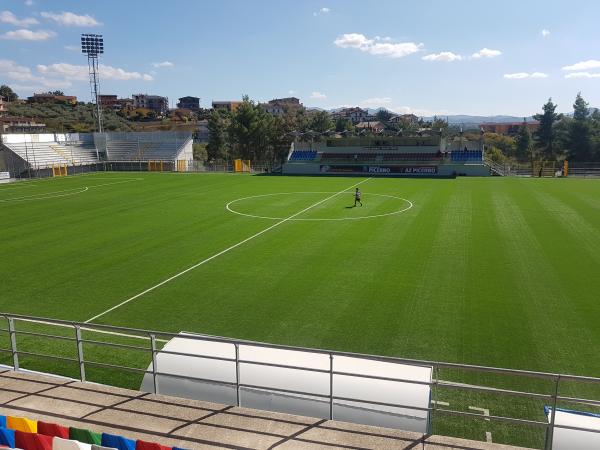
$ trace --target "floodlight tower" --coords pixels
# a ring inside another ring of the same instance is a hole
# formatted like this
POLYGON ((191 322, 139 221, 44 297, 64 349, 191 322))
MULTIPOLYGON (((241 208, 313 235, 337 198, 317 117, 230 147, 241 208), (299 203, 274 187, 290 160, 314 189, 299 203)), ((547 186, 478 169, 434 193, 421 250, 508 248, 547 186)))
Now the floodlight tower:
POLYGON ((92 100, 95 104, 95 112, 98 123, 98 132, 102 133, 103 132, 101 107, 99 101, 99 75, 98 56, 104 53, 103 36, 96 34, 81 34, 81 45, 82 53, 86 54, 88 58, 88 64, 90 85, 92 100))

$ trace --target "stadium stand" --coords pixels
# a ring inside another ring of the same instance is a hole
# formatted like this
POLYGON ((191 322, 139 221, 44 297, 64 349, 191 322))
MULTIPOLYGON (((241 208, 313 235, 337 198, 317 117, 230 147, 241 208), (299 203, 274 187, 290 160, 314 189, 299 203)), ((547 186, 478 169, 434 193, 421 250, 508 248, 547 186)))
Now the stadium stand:
POLYGON ((509 450, 517 447, 432 435, 336 421, 270 412, 129 390, 54 376, 22 371, 5 370, 0 372, 0 392, 4 402, 0 409, 0 445, 27 450, 174 450, 210 448, 262 449, 273 448, 356 448, 369 449, 392 448, 420 448, 426 450, 445 448, 460 448, 464 450, 509 450), (17 424, 20 428, 27 425, 32 432, 10 429, 17 424))
POLYGON ((159 133, 145 132, 137 133, 105 133, 106 145, 106 159, 110 161, 143 161, 158 160, 162 161, 185 160, 189 160, 193 159, 192 150, 192 139, 190 133, 174 132, 163 132, 159 133))
POLYGON ((378 155, 374 153, 370 154, 366 153, 330 153, 324 152, 321 156, 321 161, 345 161, 349 162, 360 161, 375 161, 378 155))
POLYGON ((95 147, 88 144, 80 143, 82 144, 74 144, 72 143, 68 145, 62 145, 60 144, 50 145, 50 147, 69 162, 69 164, 83 164, 94 163, 99 161, 95 147))
POLYGON ((339 138, 309 143, 300 141, 294 142, 294 150, 282 169, 283 174, 311 175, 333 174, 343 175, 356 174, 368 174, 372 176, 426 176, 430 177, 481 176, 490 176, 490 168, 483 159, 483 144, 480 140, 471 142, 463 140, 447 142, 445 138, 438 135, 432 136, 380 137, 371 138, 367 137, 339 138))
POLYGON ((481 162, 483 159, 483 152, 478 150, 465 150, 461 151, 451 151, 451 161, 456 162, 481 162))
MULTIPOLYGON (((74 167, 94 165, 94 170, 107 170, 101 163, 109 162, 148 162, 164 161, 169 163, 165 167, 186 171, 188 161, 193 161, 192 138, 191 133, 177 132, 131 132, 129 133, 110 133, 24 134, 10 134, 0 135, 0 168, 9 172, 11 177, 31 176, 31 169, 42 171, 34 176, 49 176, 54 174, 52 169, 58 166, 64 167, 64 175, 78 171, 67 170, 67 166, 74 167)), ((129 163, 117 168, 113 163, 110 170, 133 170, 129 163)), ((137 170, 150 166, 139 164, 137 170)))
POLYGON ((50 144, 46 143, 17 143, 3 144, 22 159, 30 164, 34 168, 44 168, 51 167, 58 164, 70 164, 69 160, 56 151, 50 144))
POLYGON ((53 423, 29 419, 24 417, 0 416, 0 446, 22 450, 90 450, 94 449, 103 450, 185 450, 179 447, 169 447, 153 442, 132 439, 122 436, 105 432, 98 433, 85 429, 64 426, 53 423))
POLYGON ((292 161, 311 161, 315 159, 317 155, 317 151, 305 150, 296 150, 298 151, 293 151, 289 159, 292 161))
POLYGON ((138 142, 127 141, 111 140, 109 144, 108 140, 106 146, 107 159, 112 160, 118 161, 129 160, 134 160, 133 156, 137 153, 138 147, 138 142))

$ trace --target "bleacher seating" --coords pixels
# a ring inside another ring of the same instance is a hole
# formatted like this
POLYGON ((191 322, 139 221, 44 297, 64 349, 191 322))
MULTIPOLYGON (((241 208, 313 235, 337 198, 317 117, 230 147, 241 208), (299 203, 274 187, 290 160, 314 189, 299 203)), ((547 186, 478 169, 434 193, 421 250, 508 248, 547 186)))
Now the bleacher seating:
POLYGON ((315 159, 317 154, 317 152, 316 151, 306 150, 294 150, 290 156, 289 160, 292 161, 311 161, 315 159))
POLYGON ((28 162, 34 168, 45 168, 59 165, 87 164, 97 162, 96 152, 95 147, 85 144, 70 144, 67 146, 52 142, 29 142, 27 143, 5 143, 4 145, 19 156, 23 160, 28 162))
POLYGON ((434 161, 442 159, 442 155, 439 151, 435 153, 387 153, 383 154, 383 161, 389 162, 390 161, 434 161))
POLYGON ((134 161, 159 160, 170 161, 174 160, 181 149, 175 142, 145 141, 119 141, 107 140, 107 159, 114 161, 134 161))
POLYGON ((451 162, 481 162, 483 159, 483 155, 481 150, 464 150, 460 151, 451 151, 451 162))
POLYGON ((97 449, 110 450, 186 450, 175 447, 168 447, 157 443, 140 440, 130 439, 126 437, 107 433, 97 433, 89 430, 63 426, 56 424, 33 420, 24 417, 0 416, 0 446, 22 450, 93 450, 97 449))
POLYGON ((97 162, 98 160, 95 145, 87 143, 70 143, 67 145, 55 144, 51 144, 50 147, 66 159, 72 164, 87 164, 97 162))
POLYGON ((372 162, 379 161, 383 162, 398 161, 436 161, 441 159, 443 155, 439 152, 435 153, 405 153, 401 152, 387 153, 340 153, 324 152, 321 157, 321 161, 364 162, 372 162))
POLYGON ((356 162, 367 162, 376 161, 378 154, 374 153, 371 154, 367 153, 336 153, 324 152, 321 156, 321 161, 333 161, 356 162))
POLYGON ((111 140, 106 143, 107 158, 110 160, 119 161, 128 160, 132 160, 136 158, 132 157, 137 153, 138 147, 138 143, 135 141, 116 141, 111 140))
POLYGON ((70 163, 69 160, 57 152, 51 147, 52 143, 29 143, 5 143, 4 145, 17 155, 23 160, 28 162, 34 168, 45 168, 60 164, 62 165, 70 163))

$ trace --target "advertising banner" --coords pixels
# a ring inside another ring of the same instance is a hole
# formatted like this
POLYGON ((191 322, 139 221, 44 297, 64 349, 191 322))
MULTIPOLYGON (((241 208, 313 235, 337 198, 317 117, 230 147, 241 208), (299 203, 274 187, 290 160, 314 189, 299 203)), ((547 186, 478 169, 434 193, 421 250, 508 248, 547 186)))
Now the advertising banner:
POLYGON ((438 171, 438 166, 384 166, 362 165, 320 165, 320 173, 357 173, 378 175, 393 174, 422 175, 436 175, 438 171))

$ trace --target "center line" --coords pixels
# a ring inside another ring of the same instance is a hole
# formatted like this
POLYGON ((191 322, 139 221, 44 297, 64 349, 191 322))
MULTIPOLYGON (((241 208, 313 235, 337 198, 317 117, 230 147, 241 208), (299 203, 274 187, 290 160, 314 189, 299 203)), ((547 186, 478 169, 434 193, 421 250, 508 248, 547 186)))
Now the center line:
POLYGON ((84 323, 89 323, 117 309, 142 296, 172 281, 181 276, 228 252, 265 233, 323 203, 371 179, 367 178, 326 198, 321 200, 294 214, 281 220, 259 232, 211 256, 193 265, 174 275, 151 287, 110 308, 105 311, 98 314, 85 321, 84 323))

